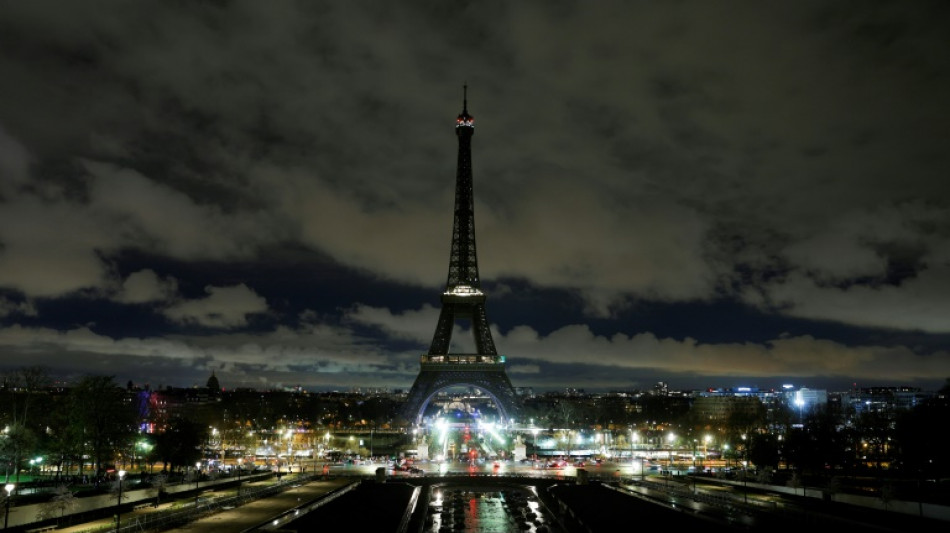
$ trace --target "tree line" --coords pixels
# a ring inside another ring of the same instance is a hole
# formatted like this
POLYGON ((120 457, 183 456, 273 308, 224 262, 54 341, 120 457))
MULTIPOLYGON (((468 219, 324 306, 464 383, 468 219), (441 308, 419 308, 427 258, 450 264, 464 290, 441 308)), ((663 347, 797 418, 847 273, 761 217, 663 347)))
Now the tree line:
MULTIPOLYGON (((60 389, 53 387, 48 368, 35 366, 20 369, 5 375, 0 390, 0 418, 5 429, 0 440, 0 455, 5 479, 18 484, 22 472, 31 459, 41 458, 42 463, 37 463, 36 469, 45 468, 57 477, 82 472, 80 465, 92 464, 95 481, 100 481, 116 470, 116 457, 132 457, 142 421, 132 397, 110 376, 85 376, 72 387, 60 389)), ((175 470, 191 465, 201 457, 200 445, 207 437, 207 428, 197 421, 182 417, 171 419, 166 431, 154 436, 149 451, 149 461, 162 463, 164 470, 175 470)))
MULTIPOLYGON (((950 379, 933 398, 913 408, 894 412, 844 412, 829 406, 813 409, 799 420, 793 409, 768 409, 757 400, 746 405, 739 402, 723 416, 712 419, 701 415, 688 398, 649 394, 627 396, 544 396, 525 401, 523 417, 533 419, 539 428, 593 429, 608 430, 624 440, 631 428, 658 442, 664 432, 675 432, 683 442, 700 445, 704 436, 712 434, 718 446, 731 444, 724 454, 766 470, 784 468, 814 475, 832 472, 861 473, 886 472, 911 477, 950 478, 950 462, 944 449, 950 441, 950 379)), ((0 422, 5 429, 0 440, 0 454, 6 479, 17 482, 22 469, 32 457, 42 457, 50 471, 58 473, 78 472, 81 464, 91 464, 98 477, 116 468, 116 457, 134 457, 145 417, 129 387, 120 387, 111 376, 86 376, 71 388, 53 388, 49 370, 36 365, 5 374, 0 389, 0 422)), ((385 397, 328 399, 313 395, 249 393, 231 393, 227 402, 215 404, 204 412, 199 409, 163 420, 158 432, 148 435, 150 448, 138 452, 148 465, 161 464, 161 469, 170 472, 186 469, 202 458, 202 447, 208 442, 210 427, 217 427, 237 447, 253 449, 260 434, 285 425, 312 428, 394 427, 401 404, 385 397)))

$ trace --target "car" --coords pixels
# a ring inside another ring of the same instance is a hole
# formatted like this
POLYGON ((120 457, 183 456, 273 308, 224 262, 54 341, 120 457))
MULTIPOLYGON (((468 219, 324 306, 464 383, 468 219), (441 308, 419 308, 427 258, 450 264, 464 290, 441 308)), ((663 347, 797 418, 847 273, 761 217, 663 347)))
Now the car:
POLYGON ((408 468, 408 472, 411 474, 424 474, 424 470, 415 466, 411 466, 409 467, 408 468))

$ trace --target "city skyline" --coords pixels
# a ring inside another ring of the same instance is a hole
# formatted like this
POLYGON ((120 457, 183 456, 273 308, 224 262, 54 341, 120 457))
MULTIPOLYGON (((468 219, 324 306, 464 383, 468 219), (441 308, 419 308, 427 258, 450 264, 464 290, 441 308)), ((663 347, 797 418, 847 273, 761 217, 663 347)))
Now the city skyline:
MULTIPOLYGON (((950 114, 946 24, 950 11, 942 2, 756 4, 745 2, 454 3, 413 1, 393 5, 233 2, 213 5, 41 2, 0 4, 0 372, 41 364, 62 378, 101 373, 152 387, 203 385, 213 371, 225 388, 410 389, 436 327, 450 254, 457 143, 453 130, 467 84, 469 111, 476 121, 472 147, 478 261, 493 338, 514 387, 588 390, 649 389, 660 380, 674 389, 795 386, 822 389, 907 385, 935 391, 950 377, 950 184, 950 139, 944 130, 950 114)), ((472 351, 469 332, 456 331, 454 351, 472 351)))

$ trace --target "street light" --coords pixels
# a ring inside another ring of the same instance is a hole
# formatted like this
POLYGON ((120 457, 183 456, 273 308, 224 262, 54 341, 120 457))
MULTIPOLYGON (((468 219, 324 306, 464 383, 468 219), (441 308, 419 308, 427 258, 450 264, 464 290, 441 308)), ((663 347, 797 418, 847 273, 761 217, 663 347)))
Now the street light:
POLYGON ((701 465, 705 471, 705 461, 708 456, 707 451, 708 444, 712 437, 708 434, 703 437, 703 451, 704 451, 702 460, 701 465))
POLYGON ((220 447, 219 444, 220 442, 218 438, 218 429, 213 427, 212 428, 211 434, 209 442, 209 456, 213 458, 218 459, 217 451, 220 447))
POLYGON ((532 437, 532 442, 533 456, 536 460, 538 451, 537 440, 537 436, 539 432, 539 428, 534 427, 533 420, 532 418, 532 425, 531 429, 532 437))
MULTIPOLYGON (((639 443, 639 434, 635 431, 631 429, 630 431, 631 435, 630 445, 631 461, 631 470, 633 467, 634 462, 636 459, 634 453, 635 444, 639 443)), ((639 458, 641 478, 642 482, 644 478, 644 474, 643 470, 644 466, 644 459, 642 455, 639 458)))
POLYGON ((4 529, 6 529, 8 524, 9 510, 12 494, 16 486, 12 483, 7 483, 4 488, 7 495, 5 503, 5 508, 4 529))
POLYGON ((746 434, 742 434, 741 437, 743 441, 743 491, 744 503, 748 503, 748 497, 747 480, 748 474, 747 470, 748 466, 748 445, 746 442, 746 434))
POLYGON ((634 444, 638 439, 638 434, 631 428, 630 433, 631 437, 630 442, 631 466, 634 462, 634 444))
POLYGON ((673 444, 675 440, 675 434, 671 432, 667 437, 669 448, 668 452, 669 466, 672 470, 673 462, 673 444))
POLYGON ((237 459, 238 468, 237 466, 238 476, 238 480, 237 493, 239 497, 241 488, 241 474, 242 474, 244 458, 242 457, 237 459))
POLYGON ((798 406, 799 410, 800 418, 800 423, 803 427, 803 408, 805 401, 802 395, 801 390, 796 392, 796 396, 794 402, 798 406))
POLYGON ((200 474, 200 469, 201 463, 200 461, 195 463, 195 472, 194 470, 196 486, 195 495, 195 505, 197 509, 198 503, 198 496, 199 498, 198 486, 200 474))
POLYGON ((122 485, 123 479, 126 474, 126 470, 118 470, 118 496, 117 500, 116 521, 116 531, 118 531, 120 527, 121 519, 121 511, 122 489, 122 485))
POLYGON ((41 465, 43 461, 43 457, 37 457, 29 460, 30 468, 30 474, 32 478, 34 476, 34 468, 35 466, 39 474, 35 474, 38 477, 42 477, 42 469, 41 465))
POLYGON ((675 433, 670 432, 667 437, 669 444, 669 456, 668 454, 669 462, 669 466, 668 475, 666 481, 668 486, 672 477, 673 455, 673 444, 675 440, 675 433))
POLYGON ((292 474, 293 456, 293 429, 287 429, 282 437, 284 439, 287 441, 287 450, 288 474, 292 474))

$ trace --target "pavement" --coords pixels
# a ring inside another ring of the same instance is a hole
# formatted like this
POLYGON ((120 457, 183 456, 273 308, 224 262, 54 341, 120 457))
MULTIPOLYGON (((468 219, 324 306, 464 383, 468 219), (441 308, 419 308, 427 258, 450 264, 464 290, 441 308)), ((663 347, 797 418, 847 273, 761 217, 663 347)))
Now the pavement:
POLYGON ((234 533, 255 527, 299 506, 322 497, 328 493, 355 482, 351 479, 337 478, 311 482, 285 491, 270 497, 257 500, 233 509, 219 512, 199 519, 180 528, 165 530, 174 533, 193 533, 197 531, 204 533, 234 533))
MULTIPOLYGON (((274 495, 252 501, 239 507, 220 511, 207 515, 178 528, 164 530, 169 532, 182 533, 194 533, 198 531, 205 533, 236 533, 255 527, 299 506, 322 497, 331 492, 353 483, 354 479, 342 477, 309 482, 274 495)), ((84 533, 107 530, 114 526, 113 519, 104 518, 68 527, 54 530, 58 533, 84 533)), ((154 507, 149 507, 125 513, 121 516, 123 525, 129 525, 148 514, 170 509, 176 504, 170 502, 154 507)))

